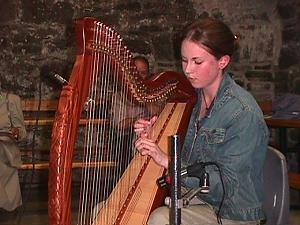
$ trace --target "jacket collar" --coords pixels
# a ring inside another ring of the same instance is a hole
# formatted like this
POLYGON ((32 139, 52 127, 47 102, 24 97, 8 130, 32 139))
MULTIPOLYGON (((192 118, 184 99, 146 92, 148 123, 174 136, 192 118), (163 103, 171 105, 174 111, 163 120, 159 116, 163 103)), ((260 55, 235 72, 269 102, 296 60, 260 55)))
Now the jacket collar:
MULTIPOLYGON (((217 110, 222 107, 223 104, 229 100, 232 96, 232 90, 231 88, 234 83, 234 81, 226 71, 223 76, 224 76, 218 91, 212 106, 208 112, 209 113, 205 116, 209 118, 210 118, 213 111, 217 110)), ((197 108, 200 108, 201 100, 201 89, 199 89, 197 90, 198 96, 198 104, 196 105, 200 106, 197 108)))

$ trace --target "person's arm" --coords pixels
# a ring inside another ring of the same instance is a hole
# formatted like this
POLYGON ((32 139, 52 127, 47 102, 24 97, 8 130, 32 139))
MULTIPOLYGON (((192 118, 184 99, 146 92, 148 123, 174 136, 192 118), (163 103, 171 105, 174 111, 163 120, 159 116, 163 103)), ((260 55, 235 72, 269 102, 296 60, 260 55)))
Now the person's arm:
POLYGON ((135 105, 130 103, 130 101, 123 97, 122 96, 121 94, 117 93, 112 95, 112 105, 110 113, 114 127, 118 129, 118 131, 123 132, 133 127, 134 123, 137 119, 142 117, 141 109, 139 107, 135 107, 135 105))
POLYGON ((23 113, 22 109, 21 100, 19 96, 15 95, 8 95, 9 101, 9 107, 11 118, 13 125, 13 129, 11 131, 18 141, 23 140, 26 138, 26 131, 25 126, 23 113), (15 129, 14 128, 17 128, 17 130, 15 129))

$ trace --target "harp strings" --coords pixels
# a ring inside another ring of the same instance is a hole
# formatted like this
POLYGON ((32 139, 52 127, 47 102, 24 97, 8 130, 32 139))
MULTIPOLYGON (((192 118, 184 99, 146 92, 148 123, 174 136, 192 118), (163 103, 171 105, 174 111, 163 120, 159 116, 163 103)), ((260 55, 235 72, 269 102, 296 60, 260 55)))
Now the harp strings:
MULTIPOLYGON (((84 135, 85 133, 84 144, 84 156, 83 160, 87 166, 82 168, 81 190, 80 195, 81 200, 80 200, 78 220, 79 224, 85 224, 89 220, 92 208, 96 201, 91 196, 95 191, 98 178, 92 175, 96 171, 88 166, 97 161, 96 157, 92 157, 94 152, 99 148, 98 143, 94 141, 93 134, 97 138, 99 137, 98 134, 99 127, 97 127, 97 123, 92 123, 91 120, 92 118, 96 118, 96 108, 99 103, 97 98, 98 94, 97 93, 98 91, 96 87, 98 86, 97 74, 99 71, 98 63, 99 61, 99 54, 93 52, 93 58, 92 62, 90 66, 90 70, 92 71, 90 85, 89 89, 90 91, 89 98, 87 101, 87 108, 86 113, 89 121, 85 128, 84 135)), ((99 38, 97 34, 99 31, 99 27, 97 26, 94 28, 97 29, 94 35, 93 39, 96 43, 99 42, 99 38)))
MULTIPOLYGON (((120 165, 123 159, 121 154, 124 146, 124 141, 117 128, 117 124, 112 123, 109 134, 109 141, 108 145, 110 157, 112 161, 116 162, 117 166, 113 168, 109 168, 106 175, 105 182, 106 188, 104 191, 100 189, 100 193, 103 192, 105 199, 106 199, 115 185, 121 175, 120 165)), ((119 93, 124 94, 124 86, 123 82, 119 83, 118 80, 118 76, 120 72, 120 67, 116 61, 113 61, 112 57, 107 56, 110 61, 107 65, 112 69, 108 74, 111 80, 112 88, 111 86, 112 91, 111 102, 110 117, 117 121, 121 121, 122 117, 123 110, 122 106, 117 112, 116 107, 116 103, 122 100, 120 95, 116 94, 119 93)), ((114 215, 117 214, 119 208, 120 200, 116 198, 113 202, 114 203, 113 207, 110 207, 104 217, 102 217, 100 224, 110 224, 109 222, 114 215)), ((122 55, 121 40, 119 37, 115 37, 111 27, 110 30, 111 41, 108 43, 110 50, 115 48, 118 56, 123 59, 126 60, 122 55)), ((106 200, 103 205, 107 204, 106 200)))
MULTIPOLYGON (((90 194, 91 201, 92 203, 93 211, 97 212, 99 210, 100 204, 103 200, 107 191, 107 183, 101 184, 102 178, 108 175, 106 175, 108 168, 104 167, 102 170, 100 163, 103 162, 109 162, 107 151, 107 146, 103 146, 103 143, 106 137, 105 128, 104 123, 98 123, 97 126, 97 136, 101 137, 100 140, 96 140, 97 145, 98 144, 95 154, 96 155, 97 167, 94 171, 93 177, 97 177, 97 182, 91 185, 94 187, 92 192, 90 194), (102 184, 103 186, 103 190, 100 192, 102 184)), ((96 62, 96 66, 100 65, 101 67, 100 71, 97 71, 95 79, 97 82, 99 78, 101 83, 96 82, 91 84, 96 85, 98 92, 96 97, 101 96, 99 100, 99 106, 97 110, 99 115, 99 119, 103 118, 107 118, 107 105, 103 104, 103 100, 107 98, 109 93, 107 85, 110 83, 105 79, 110 72, 111 65, 110 58, 96 51, 95 54, 98 56, 96 62)), ((111 41, 111 36, 110 38, 109 32, 108 35, 104 36, 105 40, 100 34, 100 37, 96 44, 101 44, 102 41, 107 44, 111 41)), ((101 34, 104 32, 108 32, 100 23, 100 30, 98 33, 101 34)), ((93 218, 93 214, 90 218, 90 224, 92 224, 93 218)), ((92 121, 93 117, 89 120, 92 121)), ((96 36, 99 37, 99 35, 96 36)))
MULTIPOLYGON (((105 201, 122 175, 128 164, 135 154, 133 146, 133 129, 123 129, 120 124, 127 117, 132 113, 125 105, 134 105, 132 97, 128 97, 126 82, 118 82, 117 76, 122 72, 122 68, 131 68, 131 53, 122 45, 122 41, 114 31, 98 22, 95 26, 94 39, 96 44, 108 46, 109 49, 115 49, 119 57, 124 59, 122 67, 109 55, 101 53, 100 51, 94 51, 90 70, 92 71, 90 86, 90 96, 87 113, 88 123, 85 129, 85 153, 84 160, 87 165, 92 165, 96 164, 96 167, 88 166, 82 169, 82 175, 81 198, 78 219, 79 224, 92 224, 96 214, 106 203, 105 201), (94 121, 99 119, 113 117, 114 122, 113 126, 108 129, 107 124, 94 121), (117 167, 102 166, 103 162, 117 162, 117 167), (104 99, 111 99, 110 104, 101 104, 104 99), (119 104, 119 110, 116 110, 116 104, 119 104)), ((124 202, 133 182, 134 176, 130 176, 130 170, 123 179, 122 188, 112 197, 113 207, 110 206, 104 217, 101 217, 101 224, 110 224, 111 218, 116 218, 118 213, 124 202)), ((133 113, 142 115, 143 111, 143 107, 136 107, 133 113)), ((137 161, 136 165, 130 168, 135 170, 141 167, 142 162, 137 161)))

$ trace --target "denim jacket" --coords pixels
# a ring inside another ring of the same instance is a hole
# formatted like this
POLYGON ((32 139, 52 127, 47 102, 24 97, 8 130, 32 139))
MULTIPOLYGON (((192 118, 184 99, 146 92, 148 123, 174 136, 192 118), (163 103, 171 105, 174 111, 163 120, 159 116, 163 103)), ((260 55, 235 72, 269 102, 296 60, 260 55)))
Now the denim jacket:
MULTIPOLYGON (((195 161, 210 162, 217 163, 221 169, 225 192, 223 204, 220 214, 222 218, 245 221, 259 220, 265 218, 262 210, 263 186, 262 170, 268 143, 269 132, 264 120, 262 112, 254 99, 250 94, 235 83, 226 72, 216 97, 212 106, 205 117, 198 121, 198 117, 201 104, 200 91, 198 89, 198 101, 193 110, 185 140, 182 153, 182 165, 187 166, 192 165, 195 161)), ((210 192, 204 195, 200 195, 200 198, 212 205, 215 211, 218 211, 223 194, 223 190, 219 171, 215 165, 205 166, 205 171, 209 173, 210 192)), ((183 185, 189 188, 199 187, 199 179, 188 177, 183 180, 183 185)))

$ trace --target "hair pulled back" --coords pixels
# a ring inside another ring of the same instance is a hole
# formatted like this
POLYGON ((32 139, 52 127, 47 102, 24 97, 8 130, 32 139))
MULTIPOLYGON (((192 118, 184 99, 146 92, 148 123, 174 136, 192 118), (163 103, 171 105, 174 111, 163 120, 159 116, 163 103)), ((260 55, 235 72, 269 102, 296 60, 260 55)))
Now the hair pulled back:
POLYGON ((218 59, 225 55, 229 55, 231 57, 236 48, 236 38, 228 26, 222 22, 216 19, 210 18, 203 18, 205 19, 200 19, 188 25, 184 30, 182 36, 182 41, 187 40, 192 41, 198 44, 201 44, 206 47, 208 52, 215 56, 218 59))

